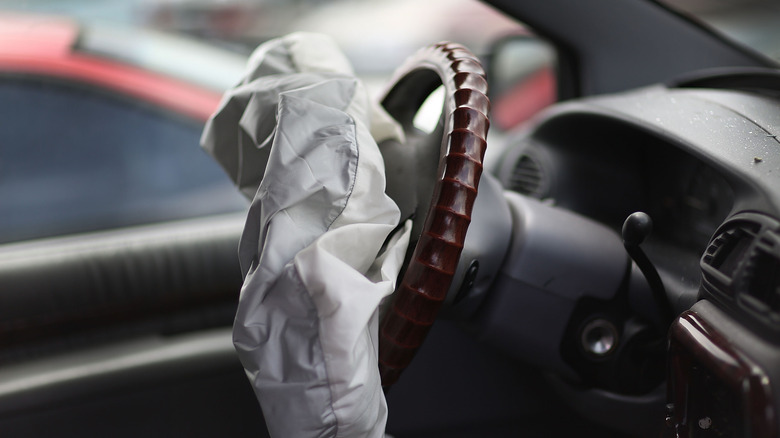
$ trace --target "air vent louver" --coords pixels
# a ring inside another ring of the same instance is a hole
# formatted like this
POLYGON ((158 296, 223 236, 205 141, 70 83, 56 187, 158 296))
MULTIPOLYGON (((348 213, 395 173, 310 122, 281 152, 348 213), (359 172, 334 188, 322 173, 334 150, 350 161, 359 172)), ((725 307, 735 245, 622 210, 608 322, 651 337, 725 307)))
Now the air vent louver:
POLYGON ((737 288, 744 303, 750 305, 754 311, 780 313, 780 236, 772 232, 765 232, 757 243, 749 258, 746 260, 741 279, 737 288))
POLYGON ((741 213, 725 223, 719 230, 702 257, 701 264, 703 279, 702 287, 703 297, 713 299, 731 311, 745 322, 754 326, 772 329, 776 340, 780 332, 780 222, 769 216, 752 213, 741 213))
POLYGON ((711 243, 706 250, 702 260, 703 263, 710 266, 730 278, 735 273, 740 261, 755 235, 742 228, 733 228, 725 231, 719 234, 711 243))
POLYGON ((701 265, 705 281, 705 289, 711 292, 717 291, 730 297, 734 297, 734 291, 730 284, 740 269, 741 265, 746 258, 751 245, 760 229, 760 224, 743 220, 732 222, 722 228, 706 249, 701 260, 701 265))
POLYGON ((517 161, 509 180, 509 189, 528 196, 539 198, 543 196, 544 178, 544 173, 542 168, 538 162, 532 157, 528 155, 522 155, 517 161))

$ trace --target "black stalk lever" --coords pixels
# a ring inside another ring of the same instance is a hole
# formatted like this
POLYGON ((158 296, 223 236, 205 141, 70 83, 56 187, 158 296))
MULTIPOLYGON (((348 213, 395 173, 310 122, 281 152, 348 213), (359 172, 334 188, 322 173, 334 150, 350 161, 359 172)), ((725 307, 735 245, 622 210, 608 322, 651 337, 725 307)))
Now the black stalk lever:
POLYGON ((656 302, 661 312, 666 327, 670 324, 673 318, 673 311, 666 295, 665 288, 659 275, 652 263, 640 247, 641 243, 651 234, 653 225, 652 219, 645 212, 635 212, 627 217, 622 228, 622 237, 624 246, 627 252, 639 268, 646 279, 656 302))

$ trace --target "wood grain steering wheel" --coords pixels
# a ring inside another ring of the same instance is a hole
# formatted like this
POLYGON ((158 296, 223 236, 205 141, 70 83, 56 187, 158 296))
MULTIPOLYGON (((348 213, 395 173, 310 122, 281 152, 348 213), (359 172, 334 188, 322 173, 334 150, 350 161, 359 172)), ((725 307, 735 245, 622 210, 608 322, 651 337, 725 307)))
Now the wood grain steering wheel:
MULTIPOLYGON (((463 46, 444 42, 423 49, 411 57, 396 73, 396 80, 381 104, 403 127, 407 137, 406 145, 396 145, 393 153, 383 152, 387 164, 389 155, 402 156, 409 174, 415 174, 415 199, 413 209, 414 224, 410 251, 391 302, 380 322, 379 367, 383 386, 386 390, 394 383, 409 363, 431 327, 452 283, 468 228, 482 171, 489 123, 487 116, 489 109, 485 73, 478 59, 463 46), (425 135, 414 128, 413 119, 423 101, 438 87, 444 88, 444 104, 439 124, 433 133, 425 135)), ((387 165, 388 181, 396 174, 394 164, 400 161, 396 158, 387 165)))

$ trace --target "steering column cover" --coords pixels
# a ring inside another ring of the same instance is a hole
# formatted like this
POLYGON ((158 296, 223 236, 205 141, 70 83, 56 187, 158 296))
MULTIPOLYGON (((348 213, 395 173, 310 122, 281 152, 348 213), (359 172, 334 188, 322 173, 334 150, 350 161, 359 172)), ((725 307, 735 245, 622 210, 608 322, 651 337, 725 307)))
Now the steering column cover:
POLYGON ((578 300, 587 297, 608 301, 618 293, 631 264, 617 233, 603 225, 576 214, 512 192, 504 193, 514 217, 513 239, 507 258, 477 318, 482 338, 517 358, 568 377, 577 378, 572 369, 563 361, 560 351, 566 328, 578 300))

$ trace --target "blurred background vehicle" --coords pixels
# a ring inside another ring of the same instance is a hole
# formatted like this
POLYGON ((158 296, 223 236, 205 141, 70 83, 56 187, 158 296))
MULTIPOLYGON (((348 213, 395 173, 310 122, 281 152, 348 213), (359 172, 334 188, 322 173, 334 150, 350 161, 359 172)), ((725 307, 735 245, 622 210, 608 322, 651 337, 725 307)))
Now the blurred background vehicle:
POLYGON ((246 205, 216 164, 197 147, 203 123, 218 106, 222 91, 238 80, 246 60, 243 56, 189 40, 145 30, 110 26, 83 26, 68 18, 8 14, 0 16, 0 163, 0 242, 5 242, 113 228, 242 210, 246 205))

